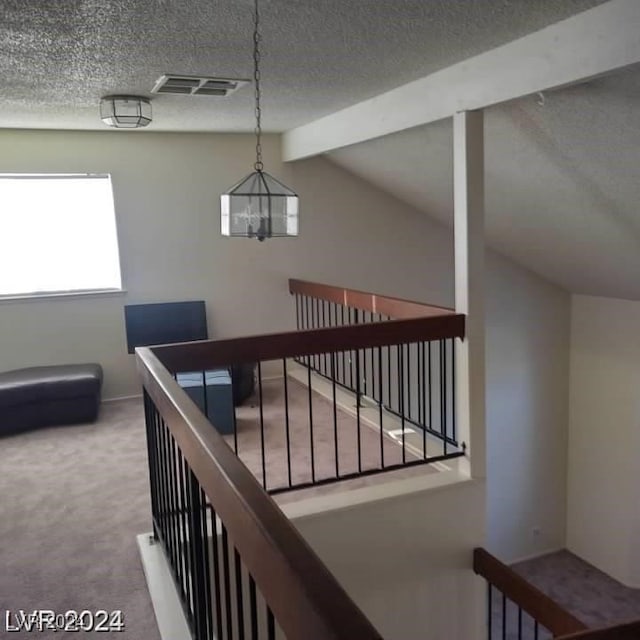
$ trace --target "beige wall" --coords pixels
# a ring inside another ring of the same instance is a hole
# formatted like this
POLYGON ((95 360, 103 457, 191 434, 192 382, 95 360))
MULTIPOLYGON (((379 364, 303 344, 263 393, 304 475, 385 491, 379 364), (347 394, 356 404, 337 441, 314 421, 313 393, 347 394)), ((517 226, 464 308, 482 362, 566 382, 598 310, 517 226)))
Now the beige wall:
POLYGON ((602 570, 629 586, 640 588, 640 507, 637 488, 639 471, 638 454, 640 447, 640 342, 638 338, 640 323, 640 302, 575 295, 572 299, 568 489, 568 548, 602 570))
MULTIPOLYGON (((108 172, 112 175, 126 295, 0 303, 0 370, 42 364, 97 361, 105 366, 105 398, 134 394, 139 390, 133 359, 126 351, 122 309, 125 303, 205 298, 212 338, 266 332, 294 326, 294 308, 287 290, 287 277, 307 278, 447 305, 453 305, 453 242, 451 231, 322 158, 282 166, 278 138, 269 136, 264 144, 267 170, 294 186, 301 196, 300 238, 265 241, 221 238, 219 234, 218 195, 251 170, 253 136, 226 134, 161 134, 119 131, 89 132, 0 131, 0 171, 108 172)), ((565 472, 560 461, 566 424, 566 398, 562 401, 568 295, 526 271, 490 253, 488 262, 487 353, 489 460, 489 515, 494 519, 489 538, 492 548, 505 557, 525 555, 564 544, 564 517, 557 512, 564 499, 565 472), (542 527, 542 535, 534 540, 527 533, 534 524, 542 527)))

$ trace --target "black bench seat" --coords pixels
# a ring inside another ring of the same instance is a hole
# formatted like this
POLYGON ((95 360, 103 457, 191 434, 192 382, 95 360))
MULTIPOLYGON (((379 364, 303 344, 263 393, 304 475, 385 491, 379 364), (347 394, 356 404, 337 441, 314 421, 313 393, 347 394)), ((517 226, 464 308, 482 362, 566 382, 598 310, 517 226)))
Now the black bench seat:
POLYGON ((44 426, 70 424, 94 421, 97 417, 103 376, 102 368, 99 364, 89 363, 25 368, 0 373, 0 435, 17 432, 44 426))

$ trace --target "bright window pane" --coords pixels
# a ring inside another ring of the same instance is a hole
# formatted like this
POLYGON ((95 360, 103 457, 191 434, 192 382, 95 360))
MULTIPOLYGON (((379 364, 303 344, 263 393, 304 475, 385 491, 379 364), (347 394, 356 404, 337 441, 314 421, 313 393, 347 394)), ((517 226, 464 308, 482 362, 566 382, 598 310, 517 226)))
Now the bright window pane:
POLYGON ((113 199, 110 177, 105 175, 4 175, 0 176, 0 295, 9 295, 88 290, 120 289, 122 287, 113 199))

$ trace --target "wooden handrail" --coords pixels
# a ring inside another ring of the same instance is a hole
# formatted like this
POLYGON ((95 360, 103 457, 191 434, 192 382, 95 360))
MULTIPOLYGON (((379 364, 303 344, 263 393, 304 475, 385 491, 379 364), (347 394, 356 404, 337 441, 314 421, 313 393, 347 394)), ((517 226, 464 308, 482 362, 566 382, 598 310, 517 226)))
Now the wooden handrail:
POLYGON ((556 637, 581 632, 587 629, 586 625, 537 588, 529 583, 522 577, 483 548, 474 548, 473 567, 476 574, 480 575, 502 592, 513 602, 550 631, 556 637))
POLYGON ((155 404, 216 512, 220 517, 260 591, 265 595, 279 625, 289 640, 382 640, 380 636, 321 561, 248 470, 163 366, 152 348, 137 348, 136 353, 137 365, 144 387, 155 404))
POLYGON ((289 290, 291 294, 298 294, 333 302, 358 309, 388 316, 395 319, 424 317, 441 315, 456 314, 454 309, 412 301, 351 289, 318 283, 294 279, 289 279, 289 290))
POLYGON ((154 347, 153 351, 167 369, 173 373, 180 371, 203 370, 236 364, 375 347, 458 337, 464 337, 465 325, 465 315, 449 314, 391 321, 253 336, 238 338, 173 344, 154 347))
POLYGON ((640 621, 635 621, 601 629, 590 630, 560 637, 558 640, 638 640, 640 637, 640 621))

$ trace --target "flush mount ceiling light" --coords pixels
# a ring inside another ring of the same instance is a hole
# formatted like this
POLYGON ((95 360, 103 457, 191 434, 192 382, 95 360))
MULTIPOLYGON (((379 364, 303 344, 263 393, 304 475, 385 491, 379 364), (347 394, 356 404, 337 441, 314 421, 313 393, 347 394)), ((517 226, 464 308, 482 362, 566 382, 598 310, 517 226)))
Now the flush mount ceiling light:
POLYGON ((260 60, 259 44, 260 40, 259 26, 260 20, 258 0, 254 2, 254 46, 253 50, 254 64, 256 135, 256 160, 254 164, 254 171, 221 195, 221 232, 223 236, 244 237, 255 237, 261 242, 264 238, 298 236, 298 196, 290 189, 263 170, 261 139, 260 72, 259 64, 260 60))
POLYGON ((100 103, 100 113, 102 121, 109 126, 117 128, 138 128, 147 126, 152 120, 151 102, 145 98, 137 96, 130 96, 116 95, 103 97, 100 103))

